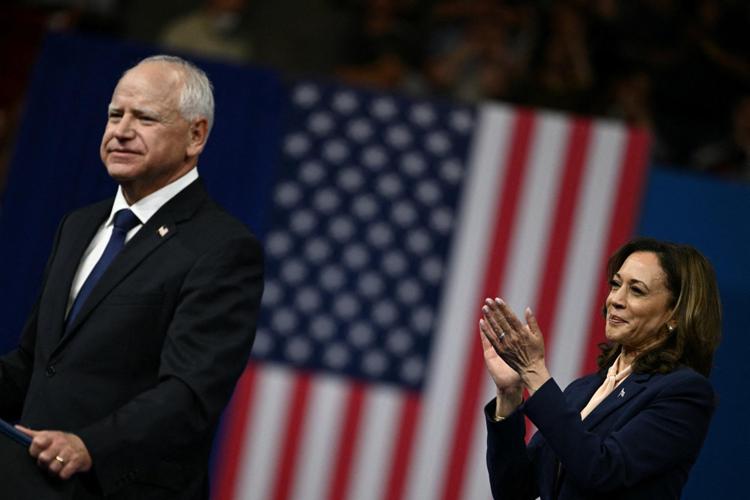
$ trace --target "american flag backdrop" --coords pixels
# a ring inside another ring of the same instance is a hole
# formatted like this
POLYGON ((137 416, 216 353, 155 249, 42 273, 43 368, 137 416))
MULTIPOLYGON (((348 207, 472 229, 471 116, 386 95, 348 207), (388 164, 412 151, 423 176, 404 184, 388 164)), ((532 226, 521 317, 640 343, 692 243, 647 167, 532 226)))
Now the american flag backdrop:
POLYGON ((484 462, 485 434, 481 408, 495 393, 483 364, 477 325, 481 304, 485 296, 502 296, 519 313, 528 305, 535 311, 546 340, 548 365, 561 386, 592 368, 603 329, 600 310, 605 290, 603 271, 607 256, 631 235, 643 183, 648 145, 647 134, 616 123, 498 105, 460 106, 305 81, 291 87, 278 176, 272 195, 274 216, 266 238, 267 274, 262 317, 251 362, 239 384, 227 420, 213 492, 216 499, 489 499, 490 495, 484 462))

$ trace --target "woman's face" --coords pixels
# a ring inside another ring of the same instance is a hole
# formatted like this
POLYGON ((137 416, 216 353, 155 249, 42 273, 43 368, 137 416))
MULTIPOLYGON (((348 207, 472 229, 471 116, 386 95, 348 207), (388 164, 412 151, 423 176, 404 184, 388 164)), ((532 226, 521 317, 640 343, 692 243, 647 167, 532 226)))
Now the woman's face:
POLYGON ((674 324, 669 306, 672 293, 666 288, 666 276, 655 253, 651 252, 634 252, 628 256, 610 282, 610 289, 606 302, 606 336, 608 340, 615 342, 634 350, 645 351, 657 345, 666 333, 666 323, 674 324))

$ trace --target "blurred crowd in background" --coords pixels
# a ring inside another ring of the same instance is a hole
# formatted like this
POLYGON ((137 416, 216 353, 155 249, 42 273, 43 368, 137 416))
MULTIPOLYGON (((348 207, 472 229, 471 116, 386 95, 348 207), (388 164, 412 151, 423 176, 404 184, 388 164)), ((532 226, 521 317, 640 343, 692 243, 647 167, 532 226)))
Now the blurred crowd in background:
POLYGON ((661 164, 696 170, 746 182, 750 180, 750 3, 746 0, 161 0, 5 0, 0 9, 0 190, 35 56, 47 31, 65 31, 112 37, 158 45, 169 51, 241 64, 258 64, 279 70, 286 76, 334 79, 355 85, 424 97, 474 102, 487 99, 532 107, 541 107, 587 116, 612 117, 650 130, 654 139, 651 160, 661 164))

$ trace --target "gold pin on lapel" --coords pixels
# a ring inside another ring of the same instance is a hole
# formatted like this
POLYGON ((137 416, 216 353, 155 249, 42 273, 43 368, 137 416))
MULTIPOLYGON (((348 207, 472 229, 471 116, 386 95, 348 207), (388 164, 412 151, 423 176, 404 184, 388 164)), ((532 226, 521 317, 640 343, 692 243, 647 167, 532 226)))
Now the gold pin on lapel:
POLYGON ((158 227, 158 234, 161 236, 159 237, 164 237, 169 231, 169 230, 166 226, 162 225, 159 229, 158 227))

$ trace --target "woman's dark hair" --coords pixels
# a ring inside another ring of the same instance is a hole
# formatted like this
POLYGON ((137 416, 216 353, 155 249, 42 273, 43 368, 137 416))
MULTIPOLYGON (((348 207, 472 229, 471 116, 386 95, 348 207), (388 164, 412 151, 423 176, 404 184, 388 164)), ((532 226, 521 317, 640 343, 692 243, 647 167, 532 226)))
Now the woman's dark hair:
MULTIPOLYGON (((638 355, 633 364, 634 372, 667 373, 682 365, 688 366, 705 376, 709 376, 713 363, 714 353, 719 344, 721 332, 721 308, 718 288, 714 271, 707 259, 694 247, 648 238, 636 238, 619 248, 609 259, 607 269, 608 282, 617 273, 628 256, 636 252, 648 252, 656 254, 660 265, 666 276, 666 287, 671 295, 669 307, 673 309, 673 318, 678 323, 675 329, 665 332, 666 339, 655 348, 638 355)), ((621 351, 621 345, 614 343, 604 343, 599 346, 601 353, 598 359, 599 368, 604 371, 612 364, 621 351)))

